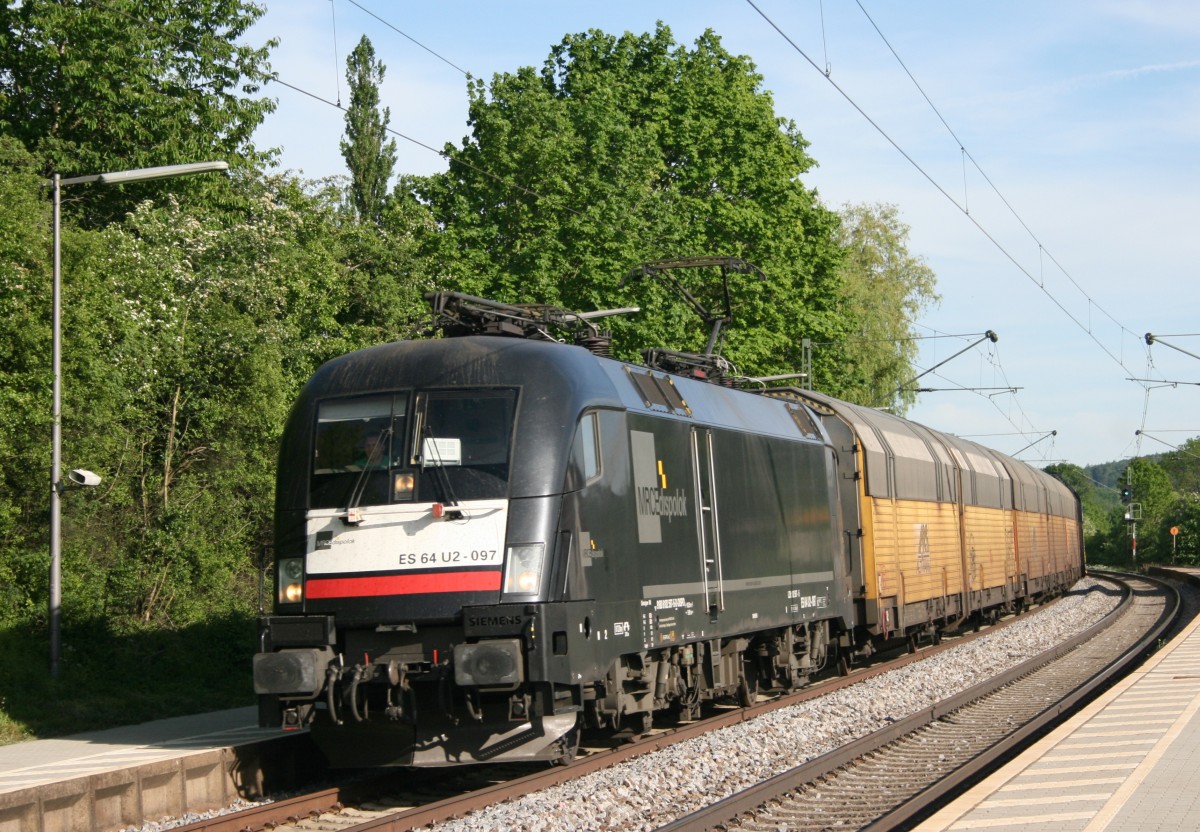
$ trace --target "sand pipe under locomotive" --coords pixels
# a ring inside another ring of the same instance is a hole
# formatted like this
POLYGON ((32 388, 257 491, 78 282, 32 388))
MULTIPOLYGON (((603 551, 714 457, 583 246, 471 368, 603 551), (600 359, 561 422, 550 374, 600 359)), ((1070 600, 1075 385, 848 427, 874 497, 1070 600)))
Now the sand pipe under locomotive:
MULTIPOLYGON (((727 291, 723 315, 684 295, 712 328, 705 354, 648 351, 646 367, 607 358, 607 339, 593 321, 607 313, 572 313, 554 307, 505 305, 451 292, 428 295, 445 338, 385 344, 323 364, 301 393, 282 435, 276 499, 273 614, 262 617, 253 677, 263 726, 308 727, 334 766, 449 765, 505 760, 565 760, 573 756, 581 727, 646 729, 656 711, 694 717, 705 700, 752 701, 757 691, 793 688, 828 663, 876 640, 930 633, 979 611, 1010 605, 1015 593, 1060 588, 1071 571, 1069 558, 977 588, 966 579, 991 573, 983 524, 977 541, 962 489, 935 494, 942 502, 911 503, 938 517, 959 511, 960 522, 926 531, 924 554, 901 544, 908 594, 895 592, 887 554, 875 555, 871 488, 895 501, 909 487, 898 479, 872 480, 872 470, 908 470, 873 461, 860 420, 878 419, 882 431, 917 428, 887 414, 865 415, 798 390, 765 395, 738 389, 731 365, 718 355, 721 330, 730 320, 727 291), (922 595, 921 582, 931 572, 939 589, 922 595)), ((723 280, 754 269, 729 257, 647 263, 635 275, 658 279, 681 266, 717 267, 723 280)), ((1012 563, 1023 532, 1011 522, 1012 563)), ((985 507, 989 524, 1015 516, 985 507)), ((1048 521, 1032 531, 1034 543, 1047 538, 1048 521)))

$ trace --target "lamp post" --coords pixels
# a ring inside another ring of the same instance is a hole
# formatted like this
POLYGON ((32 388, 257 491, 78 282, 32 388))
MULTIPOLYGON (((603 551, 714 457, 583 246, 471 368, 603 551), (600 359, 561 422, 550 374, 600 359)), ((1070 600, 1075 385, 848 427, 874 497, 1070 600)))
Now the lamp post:
POLYGON ((72 471, 70 484, 63 484, 61 476, 61 392, 62 384, 61 361, 61 187, 69 185, 89 183, 117 184, 228 170, 228 163, 223 161, 197 163, 128 170, 62 179, 57 173, 45 183, 51 186, 53 199, 52 363, 53 381, 52 452, 50 510, 50 553, 51 557, 49 586, 50 672, 55 678, 59 672, 61 641, 61 494, 67 488, 93 486, 99 483, 99 477, 82 469, 72 471))

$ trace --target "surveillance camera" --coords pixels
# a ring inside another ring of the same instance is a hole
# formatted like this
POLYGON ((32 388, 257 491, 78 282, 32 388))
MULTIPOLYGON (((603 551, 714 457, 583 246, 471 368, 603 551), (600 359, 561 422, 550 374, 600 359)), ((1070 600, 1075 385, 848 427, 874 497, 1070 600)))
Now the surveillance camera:
POLYGON ((98 486, 101 482, 101 477, 92 471, 84 469, 74 469, 69 472, 68 477, 70 481, 74 486, 85 487, 93 487, 98 486))

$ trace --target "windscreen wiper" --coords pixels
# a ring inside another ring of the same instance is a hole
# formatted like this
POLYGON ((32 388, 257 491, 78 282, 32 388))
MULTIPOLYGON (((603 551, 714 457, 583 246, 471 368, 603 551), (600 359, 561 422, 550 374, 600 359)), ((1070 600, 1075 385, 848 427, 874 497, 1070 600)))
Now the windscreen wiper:
MULTIPOLYGON (((421 428, 426 441, 426 449, 436 458, 436 462, 432 467, 440 473, 443 492, 447 498, 445 502, 451 506, 457 506, 459 501, 454 491, 447 471, 439 452, 431 427, 427 423, 421 428)), ((428 470, 430 466, 423 456, 421 465, 428 470)))
POLYGON ((368 475, 372 470, 376 470, 384 448, 390 445, 390 439, 393 431, 390 426, 382 429, 375 439, 374 446, 369 453, 361 471, 355 480, 347 501, 347 513, 357 508, 365 492, 368 475))

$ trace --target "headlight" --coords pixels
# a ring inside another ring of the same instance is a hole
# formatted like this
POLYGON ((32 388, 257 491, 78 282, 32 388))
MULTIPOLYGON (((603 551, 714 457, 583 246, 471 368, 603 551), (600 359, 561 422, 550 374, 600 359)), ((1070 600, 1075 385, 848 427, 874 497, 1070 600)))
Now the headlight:
POLYGON ((544 556, 544 543, 526 544, 508 547, 506 554, 504 590, 506 594, 528 595, 537 593, 541 587, 541 578, 544 556))
POLYGON ((303 558, 287 558, 279 560, 278 567, 278 603, 289 604, 298 603, 303 600, 303 558))

